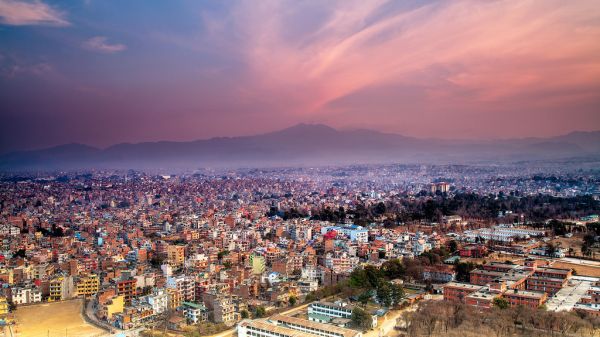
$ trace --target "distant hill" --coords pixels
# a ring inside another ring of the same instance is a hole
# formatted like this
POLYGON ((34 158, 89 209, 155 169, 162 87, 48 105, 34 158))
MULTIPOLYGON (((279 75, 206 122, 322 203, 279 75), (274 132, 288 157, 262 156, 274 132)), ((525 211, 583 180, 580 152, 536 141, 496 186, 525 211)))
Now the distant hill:
POLYGON ((341 131, 322 124, 300 124, 283 130, 253 136, 235 137, 222 137, 186 142, 174 142, 170 141, 116 144, 103 150, 80 144, 69 144, 40 150, 16 152, 0 156, 0 170, 84 169, 91 168, 186 168, 193 169, 201 167, 258 167, 275 166, 402 162, 409 163, 438 163, 515 161, 559 159, 600 155, 600 132, 576 132, 552 138, 531 138, 489 141, 422 139, 368 130, 341 131))

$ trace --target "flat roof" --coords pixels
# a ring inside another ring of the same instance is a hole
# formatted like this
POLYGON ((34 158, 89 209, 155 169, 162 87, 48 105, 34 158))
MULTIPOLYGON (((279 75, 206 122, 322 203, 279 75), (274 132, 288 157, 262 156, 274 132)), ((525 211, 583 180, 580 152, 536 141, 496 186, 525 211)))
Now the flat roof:
POLYGON ((539 267, 534 271, 537 272, 546 272, 557 273, 566 274, 572 271, 571 270, 571 269, 558 268, 550 267, 539 267))
POLYGON ((547 309, 550 311, 568 311, 572 310, 578 301, 583 297, 587 295, 588 290, 593 286, 593 282, 591 281, 572 278, 568 283, 546 302, 547 309))
POLYGON ((302 331, 296 330, 273 324, 267 323, 263 321, 251 321, 243 321, 238 325, 246 327, 246 326, 268 331, 280 334, 288 337, 317 336, 318 335, 302 331))
POLYGON ((318 305, 322 305, 335 308, 342 309, 352 310, 354 306, 348 304, 344 306, 331 302, 324 301, 320 301, 318 302, 314 302, 309 305, 311 306, 318 305))
POLYGON ((477 291, 468 295, 467 297, 482 299, 492 300, 493 298, 498 297, 498 294, 489 292, 487 289, 483 289, 478 291, 477 291))
POLYGON ((546 293, 540 292, 522 290, 518 290, 516 293, 514 290, 508 290, 502 295, 511 297, 514 296, 522 297, 535 298, 542 298, 545 294, 546 293))
POLYGON ((206 307, 202 304, 195 303, 191 302, 182 302, 182 304, 193 308, 206 310, 206 307))
POLYGON ((449 282, 445 284, 444 287, 451 287, 465 289, 470 289, 477 290, 482 288, 484 286, 471 284, 470 283, 454 282, 449 282))
POLYGON ((565 282, 566 280, 567 279, 559 278, 555 278, 543 276, 530 276, 528 279, 542 280, 547 281, 561 282, 565 282))
POLYGON ((304 326, 309 328, 321 330, 339 334, 345 337, 353 337, 360 333, 354 330, 348 329, 326 324, 311 321, 294 317, 277 314, 272 316, 271 315, 270 320, 277 321, 281 321, 285 323, 294 324, 304 326))
POLYGON ((310 313, 308 314, 309 318, 314 318, 323 321, 329 322, 334 318, 326 315, 313 313, 310 313))
POLYGON ((505 273, 506 272, 488 270, 480 269, 476 269, 469 272, 472 274, 484 274, 499 277, 503 276, 505 273))

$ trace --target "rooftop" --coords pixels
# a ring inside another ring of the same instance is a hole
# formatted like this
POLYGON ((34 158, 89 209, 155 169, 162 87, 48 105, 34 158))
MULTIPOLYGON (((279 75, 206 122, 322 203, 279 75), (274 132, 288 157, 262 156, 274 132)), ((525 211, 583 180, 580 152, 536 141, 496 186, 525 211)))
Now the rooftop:
POLYGON ((327 331, 332 333, 336 333, 341 335, 345 337, 355 337, 358 333, 357 331, 353 330, 325 324, 314 322, 307 320, 294 317, 277 314, 270 317, 270 320, 278 322, 282 322, 285 324, 292 324, 299 325, 314 329, 327 331))

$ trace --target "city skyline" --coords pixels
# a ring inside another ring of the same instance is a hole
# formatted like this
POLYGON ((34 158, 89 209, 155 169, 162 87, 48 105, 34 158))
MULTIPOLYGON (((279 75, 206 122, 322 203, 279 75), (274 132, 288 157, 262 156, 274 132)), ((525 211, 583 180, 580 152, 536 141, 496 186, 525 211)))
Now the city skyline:
POLYGON ((222 136, 254 135, 281 129, 300 123, 321 123, 340 129, 370 129, 420 138, 465 139, 496 139, 557 136, 574 131, 600 130, 600 77, 598 9, 593 1, 563 2, 454 1, 368 2, 254 2, 238 1, 203 4, 192 2, 83 2, 1 0, 0 5, 0 99, 3 103, 0 152, 40 148, 74 142, 103 147, 124 142, 185 141, 222 136))

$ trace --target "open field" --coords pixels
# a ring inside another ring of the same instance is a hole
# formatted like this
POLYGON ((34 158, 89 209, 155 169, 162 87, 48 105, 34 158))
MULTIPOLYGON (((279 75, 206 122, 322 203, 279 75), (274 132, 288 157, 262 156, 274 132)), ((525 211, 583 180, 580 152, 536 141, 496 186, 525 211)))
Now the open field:
POLYGON ((552 267, 559 268, 571 268, 575 270, 578 275, 587 276, 600 277, 600 266, 594 265, 593 261, 589 264, 585 264, 573 263, 562 261, 557 261, 552 264, 552 267))
POLYGON ((511 261, 517 264, 523 264, 524 258, 523 256, 519 256, 510 254, 505 254, 497 252, 492 252, 487 256, 483 258, 477 258, 461 257, 460 260, 462 262, 470 262, 480 264, 491 262, 502 262, 511 261))
POLYGON ((46 336, 53 337, 92 337, 102 335, 104 331, 87 323, 82 317, 81 312, 83 303, 82 299, 69 301, 50 303, 21 307, 15 311, 15 318, 17 323, 16 332, 18 337, 42 337, 46 336))

